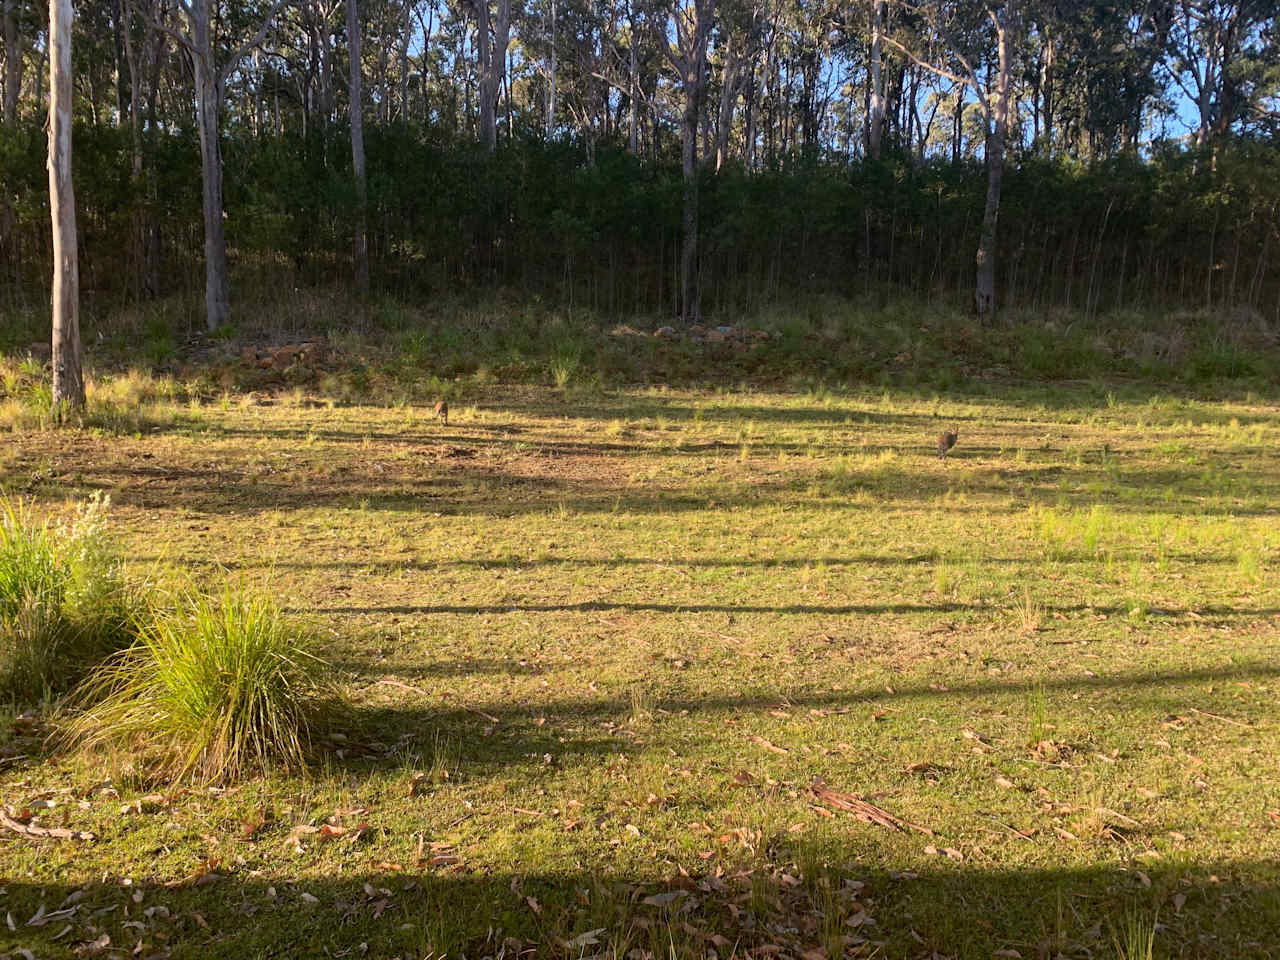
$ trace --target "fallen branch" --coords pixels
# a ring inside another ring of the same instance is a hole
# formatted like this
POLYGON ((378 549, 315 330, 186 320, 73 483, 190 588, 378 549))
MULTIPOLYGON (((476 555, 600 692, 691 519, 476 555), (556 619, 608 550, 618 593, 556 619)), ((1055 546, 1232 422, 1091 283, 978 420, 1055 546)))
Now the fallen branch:
POLYGON ((1252 729, 1252 725, 1237 720, 1205 711, 1192 707, 1191 711, 1195 713, 1230 724, 1248 729, 1252 729))
POLYGON ((94 833, 86 831, 77 831, 66 828, 46 828, 23 823, 13 818, 7 811, 0 811, 0 825, 20 835, 33 839, 69 839, 87 841, 92 841, 97 838, 94 833))
POLYGON ((479 716, 493 724, 498 724, 501 722, 500 718, 477 708, 466 706, 464 706, 463 709, 474 714, 479 716))
POLYGON ((883 826, 890 829, 904 832, 914 830, 929 836, 935 835, 931 829, 899 818, 855 795, 834 790, 828 787, 816 777, 811 787, 813 795, 828 805, 851 813, 860 821, 883 826))
POLYGON ((427 692, 415 686, 391 679, 381 679, 376 682, 380 685, 387 685, 425 696, 430 696, 427 692))

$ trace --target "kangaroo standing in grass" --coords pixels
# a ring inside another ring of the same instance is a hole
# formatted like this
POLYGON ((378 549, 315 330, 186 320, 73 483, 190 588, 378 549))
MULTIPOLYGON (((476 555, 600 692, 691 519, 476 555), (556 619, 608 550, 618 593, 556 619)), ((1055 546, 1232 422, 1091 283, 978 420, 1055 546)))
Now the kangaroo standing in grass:
POLYGON ((433 415, 441 420, 444 426, 447 426, 449 409, 447 401, 442 400, 437 403, 433 409, 433 415))
POLYGON ((958 439, 958 427, 953 426, 951 430, 943 433, 938 437, 937 446, 939 459, 945 459, 946 456, 950 449, 954 447, 958 439))

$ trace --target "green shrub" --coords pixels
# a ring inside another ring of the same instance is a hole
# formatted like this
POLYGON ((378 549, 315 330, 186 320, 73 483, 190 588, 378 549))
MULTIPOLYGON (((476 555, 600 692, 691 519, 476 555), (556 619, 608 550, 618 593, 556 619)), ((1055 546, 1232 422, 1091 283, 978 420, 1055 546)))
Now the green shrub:
POLYGON ((124 578, 121 561, 104 527, 108 498, 96 496, 79 507, 71 523, 52 526, 47 522, 35 522, 25 504, 3 500, 0 521, 0 693, 15 700, 30 700, 71 685, 96 662, 131 643, 134 597, 124 578))
POLYGON ((139 643, 107 660, 80 686, 75 699, 84 709, 68 726, 64 742, 69 746, 127 756, 140 773, 166 779, 231 780, 274 762, 294 771, 304 766, 317 728, 331 714, 336 703, 325 663, 311 652, 309 637, 287 621, 275 605, 263 597, 227 590, 220 597, 190 596, 173 612, 157 612, 140 631, 139 643))

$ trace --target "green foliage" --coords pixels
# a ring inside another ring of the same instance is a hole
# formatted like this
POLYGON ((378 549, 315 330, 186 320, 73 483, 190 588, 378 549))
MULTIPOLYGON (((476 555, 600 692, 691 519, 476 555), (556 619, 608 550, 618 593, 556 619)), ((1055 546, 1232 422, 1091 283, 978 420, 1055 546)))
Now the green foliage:
POLYGON ((0 500, 0 695, 27 701, 66 687, 99 659, 129 644, 132 638, 132 615, 136 600, 125 581, 119 556, 104 527, 108 499, 96 496, 78 507, 74 520, 60 526, 34 520, 26 503, 0 500))
POLYGON ((314 655, 310 638, 285 619, 277 607, 265 597, 227 590, 217 599, 201 595, 187 597, 175 613, 153 611, 134 646, 104 663, 76 692, 76 699, 86 709, 74 718, 65 734, 68 745, 135 758, 145 773, 168 778, 192 778, 203 781, 231 780, 275 762, 294 770, 304 767, 314 734, 330 706, 327 665, 314 655))
MULTIPOLYGON (((444 127, 370 123, 366 126, 374 282, 403 301, 422 300, 447 289, 498 289, 559 307, 617 315, 673 314, 683 189, 678 162, 639 158, 608 142, 594 147, 517 135, 492 157, 463 135, 444 127)), ((1241 141, 1221 146, 1212 165, 1191 153, 1162 147, 1146 162, 1122 155, 1085 165, 1068 159, 1022 158, 1005 172, 998 263, 1001 307, 1017 311, 1076 310, 1091 320, 1105 312, 1178 303, 1226 314, 1241 306, 1270 318, 1280 293, 1280 273, 1265 252, 1269 227, 1280 204, 1280 162, 1276 151, 1241 141)), ((803 297, 865 298, 875 307, 902 297, 968 304, 986 175, 978 162, 896 157, 875 164, 833 156, 749 172, 733 164, 701 176, 700 261, 705 312, 720 321, 803 297)), ((142 178, 130 180, 128 131, 108 125, 76 129, 76 178, 82 214, 82 268, 93 305, 140 299, 153 280, 164 293, 202 290, 199 149, 193 130, 174 127, 146 136, 142 178), (148 282, 138 222, 148 225, 162 266, 148 282)), ((282 291, 329 282, 348 270, 356 207, 343 128, 274 134, 231 126, 224 140, 226 231, 239 282, 282 291)), ((43 140, 23 127, 0 133, 0 181, 13 187, 13 277, 35 302, 49 258, 43 140)), ((1025 357, 1029 373, 1090 370, 1099 362, 1097 350, 1058 352, 1048 337, 1025 357)), ((1208 359, 1207 372, 1240 369, 1249 344, 1208 359)))

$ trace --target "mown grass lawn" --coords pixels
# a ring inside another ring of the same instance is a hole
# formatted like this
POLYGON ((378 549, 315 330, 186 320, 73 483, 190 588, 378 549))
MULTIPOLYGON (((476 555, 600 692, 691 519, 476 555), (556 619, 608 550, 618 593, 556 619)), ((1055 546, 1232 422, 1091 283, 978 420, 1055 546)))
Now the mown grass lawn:
POLYGON ((592 394, 493 387, 456 402, 447 428, 423 406, 322 406, 298 397, 160 410, 155 430, 134 437, 77 432, 12 434, 0 449, 0 480, 50 513, 100 488, 138 576, 259 587, 315 626, 353 707, 350 729, 330 743, 306 777, 275 775, 223 789, 157 787, 129 774, 127 756, 108 766, 46 752, 47 715, 5 723, 0 797, 42 824, 95 832, 94 842, 0 837, 0 949, 49 956, 596 956, 1135 957, 1154 931, 1154 957, 1280 957, 1280 409, 1267 401, 1206 402, 1073 385, 942 398, 904 393, 653 391, 592 394), (813 790, 814 780, 877 805, 906 827, 865 822, 813 790), (937 433, 956 423, 961 440, 946 462, 934 455, 937 433))

